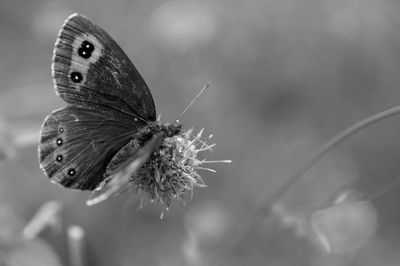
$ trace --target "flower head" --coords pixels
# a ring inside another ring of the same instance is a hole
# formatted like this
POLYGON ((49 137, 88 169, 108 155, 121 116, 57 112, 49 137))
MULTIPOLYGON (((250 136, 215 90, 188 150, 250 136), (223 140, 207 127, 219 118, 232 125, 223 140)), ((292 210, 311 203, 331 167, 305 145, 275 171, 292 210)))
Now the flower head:
MULTIPOLYGON (((144 206, 149 202, 158 202, 162 204, 164 210, 168 210, 172 197, 182 202, 187 191, 193 192, 194 187, 205 187, 206 185, 197 171, 204 170, 215 172, 213 169, 203 167, 202 164, 215 161, 208 161, 197 158, 202 151, 211 150, 215 144, 208 144, 207 142, 211 136, 208 138, 202 138, 203 129, 196 135, 193 134, 193 128, 170 137, 166 137, 158 150, 154 152, 148 161, 138 170, 136 175, 132 177, 130 181, 134 190, 140 199, 140 207, 144 206)), ((229 161, 220 161, 224 163, 229 161)))

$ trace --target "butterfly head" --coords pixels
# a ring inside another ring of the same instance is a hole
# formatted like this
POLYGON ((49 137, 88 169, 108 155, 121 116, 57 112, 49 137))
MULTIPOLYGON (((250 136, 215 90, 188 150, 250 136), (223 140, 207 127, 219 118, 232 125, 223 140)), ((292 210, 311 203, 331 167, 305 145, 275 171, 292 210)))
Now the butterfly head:
POLYGON ((143 129, 138 132, 138 133, 142 138, 145 137, 150 138, 155 135, 161 133, 162 133, 165 138, 169 138, 177 135, 181 133, 182 129, 182 125, 180 123, 176 123, 172 124, 166 123, 164 124, 159 121, 155 121, 155 122, 148 123, 143 129))

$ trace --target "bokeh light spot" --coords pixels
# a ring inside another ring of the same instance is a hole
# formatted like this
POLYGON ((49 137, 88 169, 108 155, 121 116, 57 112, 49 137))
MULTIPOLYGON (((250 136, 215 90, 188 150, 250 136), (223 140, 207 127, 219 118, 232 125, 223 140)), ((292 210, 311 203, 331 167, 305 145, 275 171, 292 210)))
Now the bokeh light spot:
POLYGON ((165 45, 169 49, 179 52, 185 52, 194 49, 198 46, 206 43, 214 36, 216 29, 216 20, 210 8, 204 5, 194 1, 185 1, 179 0, 177 1, 171 1, 163 5, 152 14, 151 21, 151 32, 155 39, 159 41, 158 43, 165 45))

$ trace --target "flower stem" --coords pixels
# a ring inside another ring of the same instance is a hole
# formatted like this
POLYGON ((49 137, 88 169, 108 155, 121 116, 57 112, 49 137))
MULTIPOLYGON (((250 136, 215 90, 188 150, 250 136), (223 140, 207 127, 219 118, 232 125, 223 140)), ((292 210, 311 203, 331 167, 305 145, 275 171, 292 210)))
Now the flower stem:
POLYGON ((41 232, 48 228, 58 229, 60 226, 60 213, 62 209, 62 203, 55 201, 51 201, 44 203, 25 227, 22 232, 23 236, 29 239, 33 239, 37 237, 41 232))
POLYGON ((211 265, 220 265, 234 249, 238 247, 242 242, 250 233, 255 226, 265 217, 271 213, 271 208, 275 202, 279 201, 290 189, 293 185, 297 183, 306 172, 320 159, 332 149, 351 136, 363 129, 380 121, 395 115, 400 114, 400 105, 399 105, 369 117, 351 126, 335 136, 331 139, 322 145, 307 157, 305 161, 286 179, 287 181, 276 191, 271 195, 269 195, 257 205, 252 214, 248 215, 246 219, 242 220, 241 224, 228 239, 223 242, 213 258, 211 265))
POLYGON ((84 240, 84 229, 79 226, 70 226, 67 231, 68 243, 69 258, 69 262, 71 266, 84 266, 86 265, 85 261, 84 240))

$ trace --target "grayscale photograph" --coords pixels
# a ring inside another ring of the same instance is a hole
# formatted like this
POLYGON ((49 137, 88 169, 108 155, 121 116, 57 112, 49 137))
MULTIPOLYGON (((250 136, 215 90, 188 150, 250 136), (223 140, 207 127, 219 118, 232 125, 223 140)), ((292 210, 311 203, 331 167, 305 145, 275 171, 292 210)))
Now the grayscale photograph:
POLYGON ((132 0, 99 1, 89 0, 1 0, 0 8, 0 266, 7 266, 287 266, 400 266, 400 163, 400 0, 343 0, 248 0, 215 1, 209 0, 132 0))

